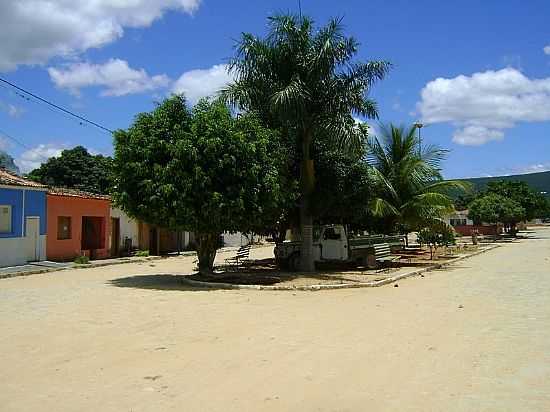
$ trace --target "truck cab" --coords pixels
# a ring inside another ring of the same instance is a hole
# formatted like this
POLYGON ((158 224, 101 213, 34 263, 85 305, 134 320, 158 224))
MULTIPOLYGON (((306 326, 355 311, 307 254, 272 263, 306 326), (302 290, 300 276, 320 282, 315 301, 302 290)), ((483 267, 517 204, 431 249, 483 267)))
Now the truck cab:
MULTIPOLYGON (((343 225, 325 225, 314 227, 313 234, 313 252, 315 262, 348 261, 350 258, 348 235, 343 225)), ((299 265, 300 251, 301 243, 299 238, 295 236, 292 240, 282 242, 277 244, 274 252, 277 263, 282 267, 287 267, 293 270, 297 269, 299 265)))

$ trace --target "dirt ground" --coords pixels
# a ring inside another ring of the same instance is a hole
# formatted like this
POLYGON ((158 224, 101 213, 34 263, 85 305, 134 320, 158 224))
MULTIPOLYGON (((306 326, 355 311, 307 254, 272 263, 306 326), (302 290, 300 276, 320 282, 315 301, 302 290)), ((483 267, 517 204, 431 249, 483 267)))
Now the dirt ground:
MULTIPOLYGON (((512 243, 459 263, 454 267, 398 282, 400 287, 389 286, 373 289, 326 290, 321 292, 197 290, 183 288, 171 274, 190 272, 193 258, 172 258, 162 261, 69 271, 0 280, 0 364, 2 368, 0 411, 411 411, 550 411, 550 228, 537 228, 528 239, 512 243)), ((258 258, 269 252, 262 249, 254 252, 258 258)))

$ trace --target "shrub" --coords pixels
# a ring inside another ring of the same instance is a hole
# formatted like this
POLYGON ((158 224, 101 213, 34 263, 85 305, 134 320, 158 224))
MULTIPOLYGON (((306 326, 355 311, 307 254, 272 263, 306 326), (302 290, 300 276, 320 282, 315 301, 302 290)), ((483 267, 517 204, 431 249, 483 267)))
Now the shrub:
POLYGON ((138 250, 137 252, 136 250, 135 256, 140 257, 147 257, 151 254, 149 254, 149 250, 138 250))
POLYGON ((87 256, 79 256, 74 259, 74 263, 79 264, 88 264, 89 262, 89 257, 87 256))
POLYGON ((429 227, 425 228, 418 232, 417 238, 419 243, 422 245, 428 245, 430 248, 430 258, 433 259, 434 251, 437 247, 442 246, 447 246, 455 244, 455 234, 454 229, 446 225, 442 225, 435 227, 429 227))

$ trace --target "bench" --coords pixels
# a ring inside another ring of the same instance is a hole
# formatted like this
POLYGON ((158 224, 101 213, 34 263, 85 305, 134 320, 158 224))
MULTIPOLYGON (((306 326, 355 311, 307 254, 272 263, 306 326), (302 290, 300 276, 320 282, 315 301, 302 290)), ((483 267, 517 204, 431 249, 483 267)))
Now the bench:
POLYGON ((400 259, 400 256, 392 255, 390 246, 387 242, 373 245, 374 249, 374 255, 376 262, 383 264, 390 263, 396 260, 400 259))
POLYGON ((237 267, 242 265, 245 262, 249 260, 249 255, 251 247, 251 244, 246 244, 248 245, 240 246, 235 256, 230 258, 225 259, 225 261, 226 265, 233 266, 237 267))

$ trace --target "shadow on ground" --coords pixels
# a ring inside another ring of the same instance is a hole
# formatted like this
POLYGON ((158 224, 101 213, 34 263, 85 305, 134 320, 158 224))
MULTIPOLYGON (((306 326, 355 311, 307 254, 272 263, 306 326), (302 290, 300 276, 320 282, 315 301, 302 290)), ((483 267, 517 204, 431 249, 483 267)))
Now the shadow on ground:
POLYGON ((203 288, 199 288, 191 287, 183 283, 181 275, 161 274, 156 274, 152 275, 134 275, 126 277, 109 280, 108 285, 124 288, 133 288, 155 290, 167 290, 190 291, 206 290, 203 288))
POLYGON ((365 279, 352 279, 346 275, 352 273, 356 274, 362 270, 341 265, 324 265, 313 273, 288 272, 282 271, 276 267, 273 259, 250 261, 246 266, 238 268, 232 267, 217 267, 219 271, 212 275, 202 275, 197 273, 186 275, 164 274, 153 274, 133 275, 108 281, 108 285, 124 288, 134 288, 154 290, 168 290, 193 291, 219 289, 224 289, 223 284, 257 285, 270 286, 293 281, 300 278, 306 278, 312 280, 325 281, 329 280, 335 283, 354 283, 364 281, 367 277, 380 277, 382 273, 364 273, 365 279), (184 279, 214 283, 220 283, 220 287, 194 287, 184 283, 184 279))

